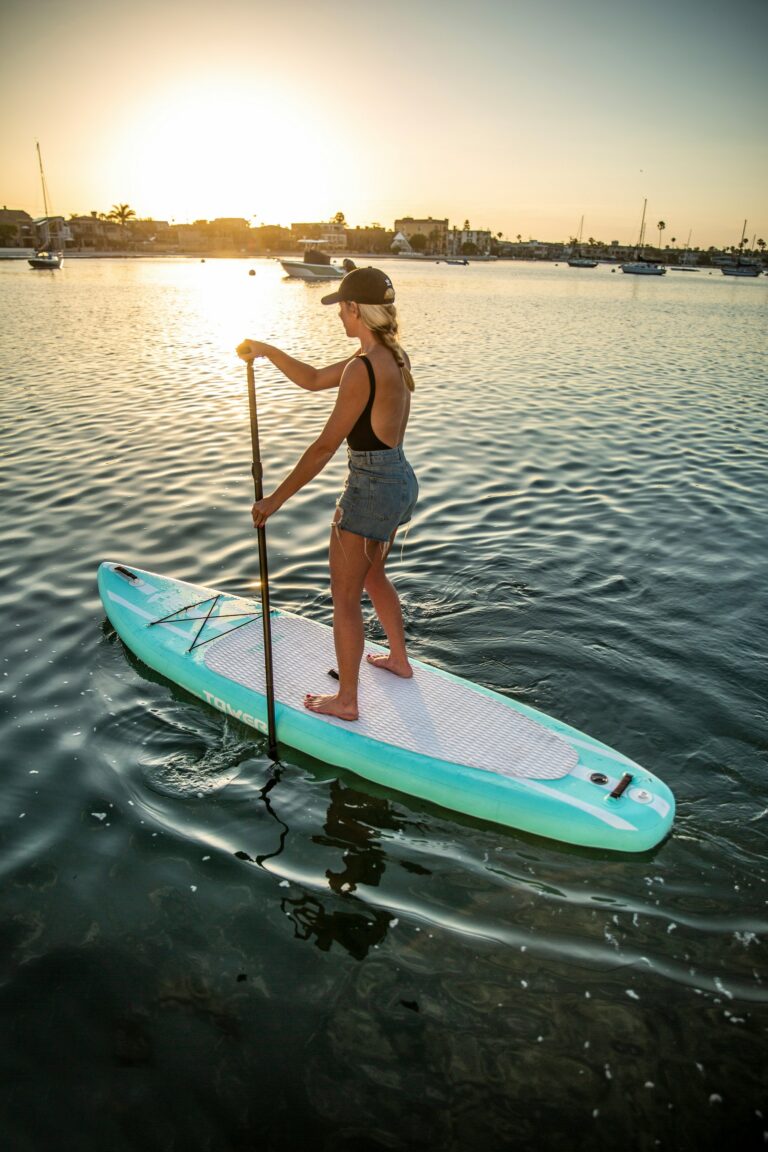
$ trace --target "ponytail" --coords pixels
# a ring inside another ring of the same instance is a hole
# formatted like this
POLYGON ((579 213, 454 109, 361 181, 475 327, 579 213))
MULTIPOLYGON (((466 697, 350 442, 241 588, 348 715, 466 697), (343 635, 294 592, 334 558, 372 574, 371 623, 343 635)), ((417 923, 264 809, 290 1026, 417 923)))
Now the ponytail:
POLYGON ((398 338, 398 326, 396 310, 394 305, 371 305, 359 304, 360 317, 362 321, 385 347, 391 351, 400 370, 405 384, 409 391, 413 392, 415 388, 414 380, 398 338))

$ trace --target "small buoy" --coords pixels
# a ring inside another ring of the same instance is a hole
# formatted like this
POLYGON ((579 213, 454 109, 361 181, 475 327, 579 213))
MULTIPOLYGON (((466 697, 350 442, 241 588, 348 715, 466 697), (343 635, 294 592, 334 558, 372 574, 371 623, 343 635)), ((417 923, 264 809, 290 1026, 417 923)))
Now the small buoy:
POLYGON ((255 270, 254 269, 250 269, 249 271, 249 275, 252 276, 256 275, 255 274, 255 270))

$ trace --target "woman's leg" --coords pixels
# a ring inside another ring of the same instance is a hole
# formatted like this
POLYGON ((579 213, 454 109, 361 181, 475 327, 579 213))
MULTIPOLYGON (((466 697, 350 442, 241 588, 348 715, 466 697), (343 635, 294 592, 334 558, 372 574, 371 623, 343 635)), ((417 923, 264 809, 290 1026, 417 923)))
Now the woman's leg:
POLYGON ((349 721, 358 719, 358 681, 360 664, 364 648, 364 632, 361 599, 364 585, 377 545, 360 536, 344 531, 334 522, 331 533, 329 556, 333 610, 333 629, 339 676, 339 691, 330 695, 305 695, 304 706, 313 711, 333 715, 349 721))
POLYGON ((395 538, 394 532, 386 548, 377 546, 376 554, 366 576, 364 586, 366 591, 370 597, 379 620, 386 634, 389 648, 389 654, 368 654, 367 658, 368 662, 378 667, 384 668, 404 678, 412 677, 413 671, 407 656, 401 604, 395 587, 386 575, 385 564, 395 538))

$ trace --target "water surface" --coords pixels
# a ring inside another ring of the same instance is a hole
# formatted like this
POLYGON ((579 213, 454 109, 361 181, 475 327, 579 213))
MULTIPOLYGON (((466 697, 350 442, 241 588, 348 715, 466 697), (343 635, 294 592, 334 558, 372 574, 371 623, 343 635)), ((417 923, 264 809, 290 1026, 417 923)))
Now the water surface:
MULTIPOLYGON (((652 853, 630 857, 572 848, 460 817, 378 787, 287 750, 277 779, 261 737, 167 683, 129 656, 106 622, 95 589, 96 565, 106 557, 245 593, 257 577, 245 373, 232 348, 245 334, 269 340, 316 364, 351 352, 334 309, 319 306, 325 286, 287 281, 275 261, 70 261, 56 274, 0 263, 3 673, 0 701, 2 933, 3 1129, 13 1149, 291 1150, 308 1138, 320 1149, 553 1149, 764 1147, 766 1113, 766 585, 768 581, 768 280, 742 283, 704 272, 646 280, 598 270, 503 263, 465 267, 389 261, 417 386, 407 446, 423 495, 404 548, 393 559, 412 654, 521 700, 594 734, 655 771, 674 789, 679 810, 672 836, 652 853)), ((325 543, 345 464, 342 456, 269 522, 270 566, 275 604, 330 622, 325 543)), ((264 363, 256 371, 267 489, 280 480, 326 419, 333 397, 302 393, 264 363)))

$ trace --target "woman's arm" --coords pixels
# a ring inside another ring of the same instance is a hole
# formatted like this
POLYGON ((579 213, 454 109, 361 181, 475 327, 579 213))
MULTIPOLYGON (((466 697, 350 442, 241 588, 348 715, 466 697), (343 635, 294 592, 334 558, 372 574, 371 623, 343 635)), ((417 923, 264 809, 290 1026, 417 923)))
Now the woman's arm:
POLYGON ((256 340, 246 339, 237 348, 237 355, 246 362, 263 356, 268 359, 290 380, 306 390, 316 391, 338 387, 345 367, 351 358, 317 369, 296 359, 274 346, 256 340))
POLYGON ((332 458, 362 412, 368 399, 370 387, 366 373, 360 360, 353 357, 353 361, 344 372, 334 409, 321 433, 303 454, 294 468, 273 493, 252 505, 252 515, 254 526, 259 527, 292 496, 319 474, 332 458))

